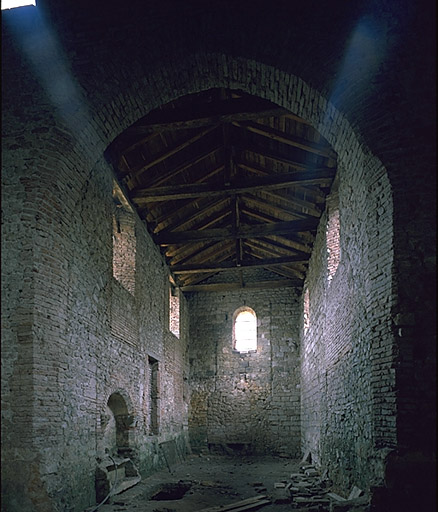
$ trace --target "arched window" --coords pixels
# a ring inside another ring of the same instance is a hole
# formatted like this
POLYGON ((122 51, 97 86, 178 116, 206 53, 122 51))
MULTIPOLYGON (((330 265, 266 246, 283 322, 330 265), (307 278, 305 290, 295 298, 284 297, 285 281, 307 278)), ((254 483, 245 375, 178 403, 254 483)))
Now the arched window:
POLYGON ((257 320, 255 312, 250 307, 241 307, 234 313, 233 332, 233 346, 235 350, 242 352, 257 351, 257 320))

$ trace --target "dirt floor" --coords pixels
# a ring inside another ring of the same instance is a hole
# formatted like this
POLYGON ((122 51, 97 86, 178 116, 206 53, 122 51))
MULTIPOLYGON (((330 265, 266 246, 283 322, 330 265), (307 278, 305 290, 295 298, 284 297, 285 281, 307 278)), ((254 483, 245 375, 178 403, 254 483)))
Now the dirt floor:
MULTIPOLYGON (((274 484, 283 481, 288 483, 291 473, 299 471, 299 461, 284 458, 233 457, 214 455, 191 456, 183 463, 171 467, 171 472, 166 469, 144 479, 134 487, 110 498, 110 503, 105 503, 98 508, 98 512, 198 512, 206 508, 234 503, 245 499, 267 495, 272 498, 275 494, 274 484), (177 489, 187 490, 183 496, 178 499, 168 499, 177 497, 177 489), (150 498, 161 489, 162 495, 160 500, 150 498), (166 489, 171 493, 166 496, 166 489)), ((251 510, 260 510, 264 512, 283 512, 291 510, 291 504, 270 503, 251 510)), ((92 512, 92 507, 83 512, 92 512)))

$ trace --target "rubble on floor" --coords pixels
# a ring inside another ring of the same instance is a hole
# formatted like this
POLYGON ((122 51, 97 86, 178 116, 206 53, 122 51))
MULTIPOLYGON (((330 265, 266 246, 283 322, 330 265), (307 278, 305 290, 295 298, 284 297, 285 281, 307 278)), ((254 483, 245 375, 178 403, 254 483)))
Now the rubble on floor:
POLYGON ((141 477, 136 467, 130 458, 126 458, 116 456, 109 457, 100 462, 96 469, 95 478, 96 498, 99 503, 111 494, 113 496, 121 493, 134 486, 141 481, 141 477))
POLYGON ((290 503, 293 509, 297 509, 302 512, 367 512, 369 509, 369 500, 357 486, 353 486, 347 498, 339 495, 331 490, 331 481, 328 479, 326 470, 321 476, 315 466, 304 461, 300 466, 300 472, 296 472, 291 474, 289 479, 276 482, 272 491, 272 502, 275 504, 281 504, 290 503))

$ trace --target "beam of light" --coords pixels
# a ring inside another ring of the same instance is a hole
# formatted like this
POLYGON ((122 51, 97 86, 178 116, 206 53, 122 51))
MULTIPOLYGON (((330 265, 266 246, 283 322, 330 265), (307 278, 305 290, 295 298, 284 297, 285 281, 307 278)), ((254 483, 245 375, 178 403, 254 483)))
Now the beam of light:
POLYGON ((368 84, 370 84, 385 55, 385 43, 374 20, 362 18, 358 23, 351 36, 349 44, 331 97, 331 101, 336 102, 345 91, 346 84, 349 84, 360 89, 368 84))
POLYGON ((7 19, 14 34, 15 40, 31 64, 35 76, 45 91, 47 96, 68 128, 76 135, 80 136, 86 127, 90 124, 90 120, 87 107, 78 86, 68 65, 68 60, 64 54, 56 37, 44 19, 42 14, 38 9, 30 13, 18 12, 14 16, 7 19))
POLYGON ((35 0, 2 0, 1 3, 1 8, 2 10, 20 7, 27 6, 36 6, 36 4, 35 0))
MULTIPOLYGON (((374 78, 388 51, 384 28, 378 21, 367 16, 365 16, 360 19, 352 32, 339 70, 331 94, 327 100, 338 109, 342 111, 343 101, 351 94, 358 98, 364 93, 366 94, 372 86, 374 78)), ((319 128, 327 122, 327 117, 320 123, 319 128)))

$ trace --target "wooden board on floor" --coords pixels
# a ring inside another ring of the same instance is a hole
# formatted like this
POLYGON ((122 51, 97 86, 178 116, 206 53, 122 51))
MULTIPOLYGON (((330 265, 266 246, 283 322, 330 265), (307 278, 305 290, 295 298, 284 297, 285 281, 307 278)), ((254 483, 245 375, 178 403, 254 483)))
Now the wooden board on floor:
POLYGON ((242 512, 248 510, 255 509, 255 508, 272 502, 270 500, 266 495, 261 495, 256 497, 250 498, 236 502, 230 504, 211 507, 200 510, 197 512, 225 512, 229 511, 236 512, 242 512))

